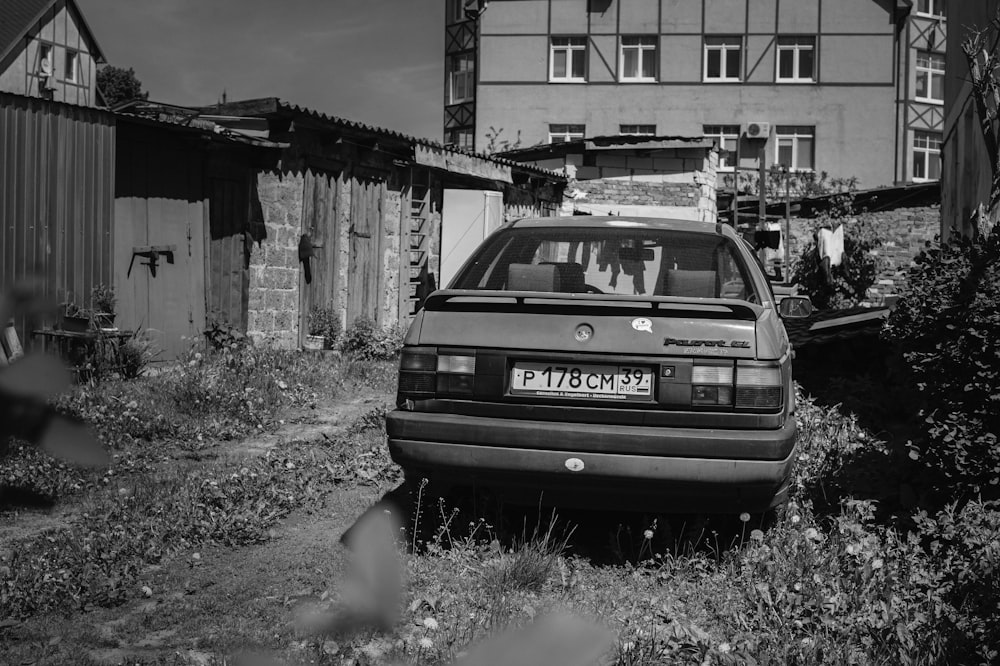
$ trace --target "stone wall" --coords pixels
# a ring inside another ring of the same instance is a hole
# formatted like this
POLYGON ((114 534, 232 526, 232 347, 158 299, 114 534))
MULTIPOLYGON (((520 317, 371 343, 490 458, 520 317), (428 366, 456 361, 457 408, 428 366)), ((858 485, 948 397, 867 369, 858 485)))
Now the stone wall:
POLYGON ((255 342, 262 342, 280 348, 297 348, 299 340, 299 275, 298 244, 301 233, 303 176, 267 172, 258 175, 258 189, 268 236, 259 244, 254 245, 251 253, 249 271, 248 334, 255 342))
POLYGON ((590 203, 601 203, 629 205, 696 207, 701 193, 699 185, 692 175, 691 182, 686 183, 633 181, 624 179, 597 179, 572 182, 568 189, 583 193, 583 198, 590 203))
MULTIPOLYGON (((902 208, 872 214, 877 224, 884 230, 888 240, 881 252, 890 261, 890 267, 881 273, 871 289, 869 303, 880 304, 885 296, 897 294, 906 282, 906 273, 914 258, 924 247, 925 242, 933 239, 940 231, 940 206, 902 208)), ((791 222, 790 254, 793 265, 812 241, 815 220, 792 217, 791 222)))

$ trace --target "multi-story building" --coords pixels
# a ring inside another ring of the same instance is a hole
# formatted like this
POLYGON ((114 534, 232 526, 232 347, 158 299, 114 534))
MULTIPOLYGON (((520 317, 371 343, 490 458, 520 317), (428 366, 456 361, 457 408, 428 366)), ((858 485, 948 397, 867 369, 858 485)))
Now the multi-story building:
POLYGON ((98 102, 96 80, 97 66, 106 62, 103 54, 76 3, 72 0, 1 0, 0 5, 0 91, 86 106, 96 106, 98 102))
POLYGON ((712 136, 730 153, 720 164, 720 174, 731 172, 736 161, 745 167, 757 164, 761 142, 745 139, 749 123, 769 133, 764 149, 766 165, 780 164, 799 171, 827 172, 832 177, 857 177, 862 188, 939 178, 944 74, 944 0, 494 0, 446 0, 445 141, 462 147, 483 150, 570 140, 576 138, 615 135, 712 136))

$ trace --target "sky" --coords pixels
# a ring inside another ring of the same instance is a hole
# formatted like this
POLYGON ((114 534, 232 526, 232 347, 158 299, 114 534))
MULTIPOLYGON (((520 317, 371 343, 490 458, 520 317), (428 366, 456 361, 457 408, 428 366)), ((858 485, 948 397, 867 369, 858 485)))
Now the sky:
POLYGON ((217 102, 225 89, 229 101, 269 96, 325 113, 440 141, 442 122, 444 27, 444 1, 432 0, 76 0, 110 64, 133 69, 152 100, 187 106, 200 106, 217 102))

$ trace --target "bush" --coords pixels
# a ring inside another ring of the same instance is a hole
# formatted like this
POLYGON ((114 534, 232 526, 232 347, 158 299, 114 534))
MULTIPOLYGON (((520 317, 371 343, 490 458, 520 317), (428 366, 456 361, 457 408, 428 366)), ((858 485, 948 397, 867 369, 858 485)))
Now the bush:
POLYGON ((401 350, 405 331, 397 327, 379 328, 375 321, 368 317, 358 317, 347 330, 343 344, 343 350, 365 360, 390 360, 396 357, 401 350))
POLYGON ((866 298, 868 290, 888 264, 878 252, 885 242, 885 236, 872 216, 865 214, 855 217, 850 193, 836 196, 830 210, 818 217, 812 226, 814 241, 808 245, 795 266, 794 281, 799 283, 819 309, 855 307, 866 298), (824 224, 836 225, 844 223, 844 254, 842 264, 831 268, 832 282, 828 281, 823 271, 815 236, 824 224))
POLYGON ((1000 226, 987 237, 963 238, 956 234, 952 243, 930 244, 910 272, 908 283, 888 322, 884 335, 898 347, 910 382, 918 388, 918 408, 926 441, 914 445, 911 457, 918 458, 946 479, 950 493, 969 491, 974 494, 985 491, 996 494, 1000 489, 1000 335, 1000 226))

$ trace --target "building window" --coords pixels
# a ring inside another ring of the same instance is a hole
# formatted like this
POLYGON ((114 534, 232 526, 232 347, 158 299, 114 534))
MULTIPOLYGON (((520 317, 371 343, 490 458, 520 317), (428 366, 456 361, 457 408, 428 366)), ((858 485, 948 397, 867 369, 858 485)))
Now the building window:
POLYGON ((550 48, 550 81, 581 82, 586 81, 586 71, 587 37, 552 37, 550 48))
POLYGON ((448 104, 455 104, 473 100, 475 87, 474 54, 467 53, 448 57, 448 104))
POLYGON ((706 37, 704 59, 705 63, 704 80, 709 81, 736 82, 741 80, 742 48, 742 38, 737 36, 730 37, 706 37))
POLYGON ((939 180, 941 175, 941 149, 942 137, 941 133, 917 131, 914 135, 913 168, 913 181, 922 181, 939 180))
POLYGON ((720 150, 728 151, 728 155, 720 155, 718 170, 720 172, 733 172, 736 159, 737 145, 740 137, 741 129, 739 125, 706 125, 703 129, 703 134, 707 137, 715 140, 720 150))
POLYGON ((549 143, 560 143, 583 139, 585 134, 585 125, 581 124, 549 124, 549 143))
POLYGON ((641 36, 622 36, 621 40, 620 67, 620 81, 655 81, 657 69, 657 38, 641 36))
POLYGON ((917 7, 917 12, 924 15, 938 17, 946 17, 946 0, 918 0, 917 7))
POLYGON ((625 136, 656 136, 656 126, 653 124, 621 124, 619 134, 625 136))
POLYGON ((64 80, 68 82, 75 83, 77 82, 77 75, 79 63, 78 52, 66 48, 65 55, 64 76, 64 80))
POLYGON ((53 58, 53 47, 49 44, 39 44, 39 57, 38 74, 42 76, 50 76, 54 73, 53 58))
POLYGON ((465 10, 466 0, 447 0, 446 7, 446 23, 451 24, 465 21, 467 18, 465 14, 465 10))
POLYGON ((945 71, 945 59, 943 55, 920 50, 917 55, 916 74, 916 99, 920 101, 943 103, 943 90, 945 71))
POLYGON ((794 171, 813 171, 815 167, 815 129, 811 126, 776 126, 776 146, 775 163, 794 171))
POLYGON ((779 37, 777 44, 777 72, 776 81, 781 82, 815 82, 815 37, 808 37, 779 37))
POLYGON ((469 150, 473 150, 474 146, 474 137, 472 129, 454 129, 446 131, 445 144, 460 149, 469 150))

